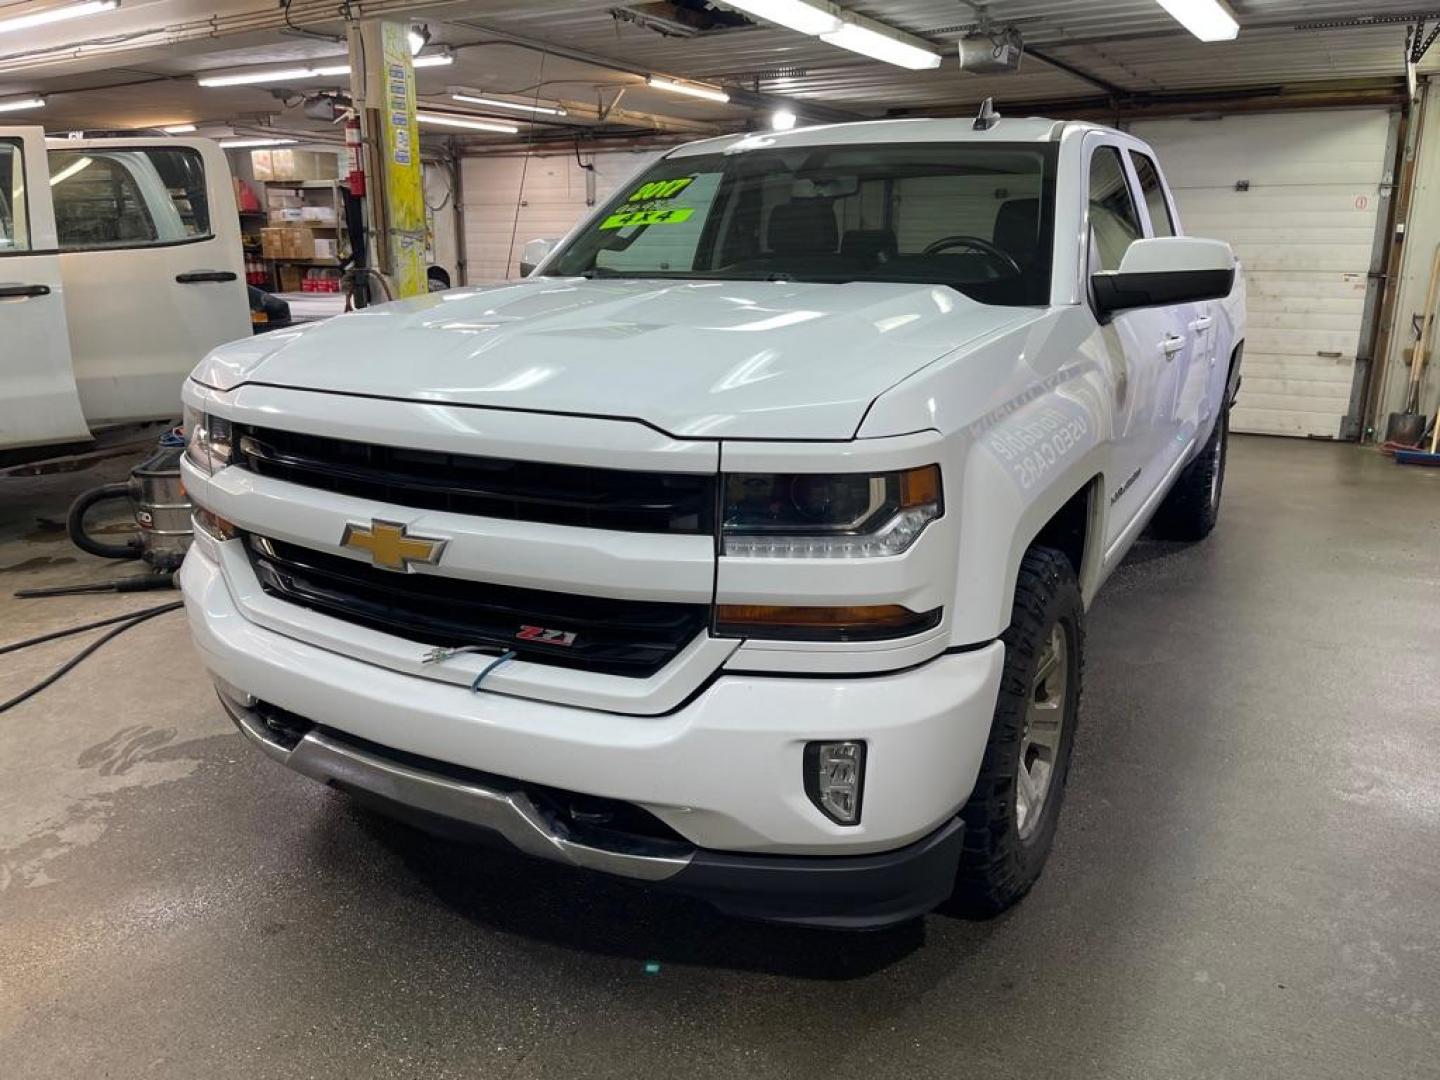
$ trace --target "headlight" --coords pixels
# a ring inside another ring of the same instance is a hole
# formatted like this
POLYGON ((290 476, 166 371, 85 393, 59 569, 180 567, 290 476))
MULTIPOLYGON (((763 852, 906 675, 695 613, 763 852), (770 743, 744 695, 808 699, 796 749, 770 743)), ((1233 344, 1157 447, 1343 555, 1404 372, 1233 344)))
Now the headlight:
POLYGON ((899 555, 909 548, 928 524, 944 513, 939 466, 932 465, 903 471, 875 474, 731 474, 726 476, 722 535, 725 556, 825 558, 848 558, 899 555))
POLYGON ((188 405, 184 409, 184 424, 186 436, 185 455, 196 467, 208 474, 212 474, 230 463, 233 450, 232 426, 230 421, 221 417, 207 414, 188 405))

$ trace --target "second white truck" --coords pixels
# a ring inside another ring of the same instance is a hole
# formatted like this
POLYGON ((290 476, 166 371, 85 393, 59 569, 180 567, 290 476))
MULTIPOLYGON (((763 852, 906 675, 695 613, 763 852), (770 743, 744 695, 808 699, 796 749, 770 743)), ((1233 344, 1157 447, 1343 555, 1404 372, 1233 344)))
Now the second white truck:
POLYGON ((853 928, 907 920, 943 902, 986 914, 1013 904, 1035 881, 1053 841, 1079 714, 1086 606, 1143 530, 1199 540, 1215 525, 1245 329, 1243 281, 1225 243, 1185 237, 1158 163, 1145 143, 1094 124, 982 119, 860 123, 708 140, 674 149, 580 226, 523 281, 450 290, 223 347, 199 364, 185 390, 190 445, 184 473, 198 528, 182 577, 191 627, 227 710, 261 751, 301 772, 397 809, 474 824, 539 857, 677 889, 743 916, 853 928))
POLYGON ((177 417, 177 395, 196 359, 220 344, 252 334, 240 234, 230 171, 223 150, 212 140, 168 137, 47 140, 41 127, 0 126, 0 380, 0 467, 87 448, 96 434, 110 427, 177 417))

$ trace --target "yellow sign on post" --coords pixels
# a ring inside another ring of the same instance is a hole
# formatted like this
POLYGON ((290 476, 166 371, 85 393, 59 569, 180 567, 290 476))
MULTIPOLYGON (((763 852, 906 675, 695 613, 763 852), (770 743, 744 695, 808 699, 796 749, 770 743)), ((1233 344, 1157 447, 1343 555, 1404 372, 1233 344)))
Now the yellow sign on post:
POLYGON ((383 58, 383 90, 370 99, 381 101, 381 169, 388 227, 389 258, 396 297, 418 296, 428 291, 425 265, 426 229, 422 168, 416 113, 416 90, 406 23, 385 21, 380 26, 383 58))

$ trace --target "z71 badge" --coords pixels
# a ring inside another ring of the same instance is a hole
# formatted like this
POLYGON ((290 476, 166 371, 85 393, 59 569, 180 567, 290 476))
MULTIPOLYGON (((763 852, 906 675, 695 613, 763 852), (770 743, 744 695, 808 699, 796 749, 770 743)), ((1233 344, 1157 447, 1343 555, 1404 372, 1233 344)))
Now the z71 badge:
POLYGON ((529 641, 553 645, 568 647, 573 645, 577 638, 577 633, 535 626, 523 625, 515 636, 519 640, 529 641))

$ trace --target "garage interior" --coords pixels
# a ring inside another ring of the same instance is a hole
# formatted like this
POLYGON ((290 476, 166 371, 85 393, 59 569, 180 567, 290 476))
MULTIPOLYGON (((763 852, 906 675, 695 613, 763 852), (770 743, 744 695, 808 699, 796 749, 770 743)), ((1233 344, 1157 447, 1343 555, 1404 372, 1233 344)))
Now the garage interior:
MULTIPOLYGON (((1416 443, 1440 407, 1431 342, 1440 260, 1440 10, 1412 0, 1229 0, 1238 34, 1202 42, 1155 0, 841 0, 840 8, 942 62, 919 70, 840 48, 726 3, 563 0, 356 3, 134 0, 7 31, 6 21, 66 6, 24 0, 0 5, 0 130, 37 125, 60 151, 66 138, 216 139, 232 172, 256 333, 339 315, 351 280, 344 111, 367 64, 360 25, 397 21, 411 29, 424 210, 420 287, 462 289, 521 277, 527 241, 563 235, 670 147, 710 136, 871 119, 974 116, 988 98, 1002 116, 1089 120, 1127 130, 1156 148, 1187 233, 1228 241, 1246 270, 1249 324, 1220 525, 1203 544, 1141 540, 1086 614, 1085 703, 1055 851, 1026 901, 989 921, 934 914, 889 930, 854 935, 731 920, 694 901, 417 831, 260 758, 224 715, 179 612, 159 612, 47 681, 116 618, 178 598, 172 591, 15 596, 130 579, 145 568, 76 549, 65 516, 82 492, 124 481, 169 425, 118 430, 40 461, 0 460, 0 703, 0 849, 0 1074, 19 1078, 288 1076, 1393 1077, 1440 1075, 1440 727, 1440 470, 1395 463, 1394 442, 1416 443), (1019 57, 1015 71, 964 70, 978 43, 1019 57), (14 644, 92 622, 96 629, 11 651, 14 644), (1398 437, 1395 415, 1422 419, 1414 438, 1398 437)), ((100 286, 124 296, 123 272, 100 286)))

